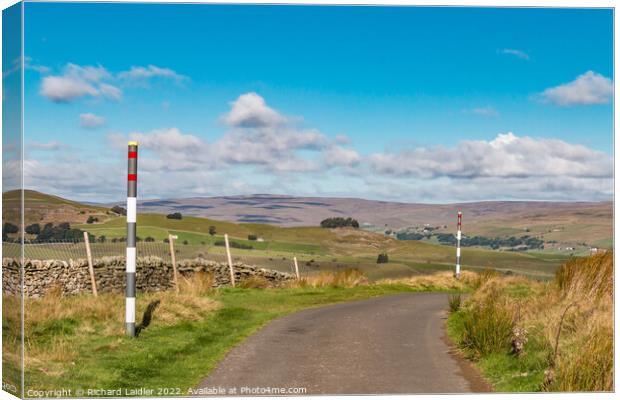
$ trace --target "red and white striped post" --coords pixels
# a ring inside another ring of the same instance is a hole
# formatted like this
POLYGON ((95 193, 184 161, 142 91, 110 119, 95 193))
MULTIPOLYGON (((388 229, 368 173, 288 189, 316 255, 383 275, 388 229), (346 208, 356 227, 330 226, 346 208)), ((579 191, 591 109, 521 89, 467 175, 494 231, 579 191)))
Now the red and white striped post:
POLYGON ((462 213, 460 210, 457 215, 457 235, 456 256, 455 277, 458 279, 460 276, 460 265, 461 251, 460 244, 461 240, 462 218, 462 213))
POLYGON ((137 161, 138 143, 131 140, 128 144, 128 165, 127 188, 127 220, 126 277, 126 332, 128 336, 135 337, 136 279, 136 220, 137 206, 136 202, 137 192, 137 161))

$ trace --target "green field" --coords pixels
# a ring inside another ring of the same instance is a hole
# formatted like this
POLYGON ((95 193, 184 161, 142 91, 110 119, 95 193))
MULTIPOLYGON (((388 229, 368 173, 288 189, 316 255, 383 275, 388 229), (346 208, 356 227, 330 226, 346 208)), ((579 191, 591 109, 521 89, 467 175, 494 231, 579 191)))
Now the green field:
MULTIPOLYGON (((157 242, 139 244, 138 247, 151 248, 159 255, 164 257, 168 256, 167 245, 162 244, 169 234, 178 235, 175 245, 177 258, 212 257, 223 261, 224 248, 215 245, 215 241, 222 241, 224 232, 228 234, 232 242, 252 246, 251 250, 232 248, 233 258, 238 261, 284 271, 291 271, 292 257, 297 257, 303 273, 310 274, 318 271, 352 267, 358 268, 372 279, 407 276, 441 270, 448 270, 454 268, 455 252, 453 247, 418 241, 400 241, 384 235, 361 230, 347 229, 325 229, 317 227, 298 227, 286 228, 262 224, 239 224, 196 217, 185 217, 181 220, 169 219, 159 214, 139 214, 137 220, 139 237, 143 240, 150 235, 157 242), (391 261, 387 264, 376 264, 377 255, 386 251, 391 261), (209 235, 210 226, 215 226, 216 235, 209 235), (256 235, 260 241, 248 240, 248 235, 256 235)), ((544 279, 552 275, 555 268, 567 259, 568 255, 531 252, 527 253, 495 251, 478 248, 463 248, 462 253, 462 267, 477 270, 490 268, 544 279)), ((102 223, 75 225, 75 227, 85 230, 98 237, 105 234, 108 242, 113 238, 125 237, 125 218, 117 217, 102 223)), ((117 244, 120 250, 122 256, 122 244, 117 244)))

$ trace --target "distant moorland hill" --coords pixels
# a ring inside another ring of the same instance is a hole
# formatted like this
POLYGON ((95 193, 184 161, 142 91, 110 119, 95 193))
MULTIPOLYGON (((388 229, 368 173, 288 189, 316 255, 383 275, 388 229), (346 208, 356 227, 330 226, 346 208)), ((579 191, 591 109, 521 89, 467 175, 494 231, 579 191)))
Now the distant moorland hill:
POLYGON ((139 201, 139 211, 146 213, 163 213, 180 212, 184 215, 200 216, 223 221, 254 223, 263 223, 281 226, 318 226, 323 220, 333 217, 355 218, 361 224, 371 225, 377 228, 393 230, 427 225, 438 228, 437 232, 454 232, 457 211, 461 210, 464 215, 464 234, 492 237, 498 236, 502 237, 527 235, 540 237, 547 242, 553 241, 559 244, 574 245, 585 243, 592 246, 611 247, 613 212, 612 202, 544 202, 522 201, 496 201, 448 204, 427 204, 378 201, 353 198, 300 197, 268 195, 250 195, 244 196, 203 197, 139 201))
MULTIPOLYGON (((613 234, 613 202, 561 202, 497 201, 451 204, 432 204, 404 203, 348 198, 300 197, 274 195, 248 195, 244 196, 201 197, 188 198, 144 200, 138 201, 138 212, 143 213, 169 214, 178 212, 185 216, 195 216, 228 222, 268 224, 285 227, 306 226, 319 226, 325 219, 337 217, 354 218, 363 228, 381 232, 402 229, 431 227, 436 232, 452 233, 455 229, 456 211, 461 210, 464 215, 464 234, 469 236, 504 237, 528 235, 559 246, 584 245, 598 247, 611 247, 613 234)), ((80 203, 27 189, 25 193, 26 203, 26 223, 64 222, 85 223, 91 215, 103 222, 118 215, 109 211, 114 204, 124 206, 123 202, 93 205, 80 203)), ((13 219, 19 198, 17 191, 3 193, 3 217, 7 220, 13 219)))

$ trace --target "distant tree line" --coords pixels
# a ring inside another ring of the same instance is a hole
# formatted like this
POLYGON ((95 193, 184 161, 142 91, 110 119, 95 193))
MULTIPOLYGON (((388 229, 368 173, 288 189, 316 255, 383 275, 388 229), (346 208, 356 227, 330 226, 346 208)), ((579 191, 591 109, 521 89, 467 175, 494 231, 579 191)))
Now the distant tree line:
MULTIPOLYGON (((25 231, 27 234, 36 235, 35 241, 46 241, 57 240, 78 241, 83 240, 84 231, 75 228, 71 228, 70 223, 65 222, 57 225, 50 223, 45 224, 42 229, 39 223, 37 223, 26 226, 25 231)), ((96 240, 95 236, 89 234, 89 239, 93 241, 96 240)))
POLYGON ((178 212, 177 212, 166 215, 168 216, 165 217, 169 219, 174 219, 181 220, 182 218, 182 214, 178 212))
POLYGON ((117 205, 111 208, 112 213, 113 212, 120 215, 126 215, 127 213, 126 209, 118 205, 117 205))
MULTIPOLYGON (((504 247, 514 248, 521 247, 529 249, 540 249, 544 248, 544 241, 540 239, 527 235, 519 237, 498 238, 500 237, 491 238, 482 236, 463 237, 461 241, 461 246, 466 247, 476 246, 489 247, 493 249, 498 249, 504 247)), ((395 236, 400 240, 419 240, 428 239, 435 236, 440 243, 446 245, 455 245, 457 240, 455 234, 445 233, 439 233, 427 234, 411 232, 400 232, 395 236)))
POLYGON ((426 238, 430 238, 432 234, 426 234, 415 232, 398 232, 396 235, 397 239, 402 240, 422 240, 426 238))
MULTIPOLYGON (((250 250, 253 249, 253 246, 246 244, 233 241, 229 241, 229 245, 231 248, 244 249, 250 250)), ((223 240, 219 240, 214 242, 215 247, 216 246, 225 246, 225 241, 223 240)))
POLYGON ((346 218, 340 217, 331 217, 333 218, 328 218, 320 222, 320 226, 323 228, 331 228, 348 227, 359 228, 359 224, 357 220, 350 217, 346 218))

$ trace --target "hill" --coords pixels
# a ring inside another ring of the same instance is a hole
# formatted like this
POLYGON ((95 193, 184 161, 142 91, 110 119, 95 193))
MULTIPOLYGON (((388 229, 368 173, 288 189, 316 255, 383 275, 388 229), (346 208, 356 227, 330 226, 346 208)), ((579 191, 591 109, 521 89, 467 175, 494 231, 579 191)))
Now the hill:
MULTIPOLYGON (((178 235, 177 248, 187 257, 208 253, 221 255, 224 249, 218 245, 226 232, 236 243, 251 247, 251 249, 235 249, 234 256, 246 262, 271 268, 290 270, 292 257, 296 256, 307 271, 338 268, 357 267, 373 278, 406 276, 437 270, 452 270, 456 253, 453 247, 418 241, 399 240, 381 233, 349 228, 327 229, 316 226, 278 226, 274 224, 223 221, 219 219, 187 216, 186 208, 182 220, 168 219, 164 214, 144 213, 145 208, 157 207, 144 200, 139 206, 138 234, 143 240, 150 237, 163 247, 163 240, 169 233, 178 235), (386 252, 389 256, 389 264, 376 264, 378 254, 386 252), (209 234, 214 227, 215 234, 209 234)), ((70 222, 73 227, 86 230, 98 237, 105 236, 107 241, 125 236, 125 218, 110 212, 109 208, 83 204, 33 191, 25 191, 27 222, 70 222), (84 223, 89 216, 97 216, 99 221, 92 224, 84 223)), ((566 259, 566 255, 532 252, 491 251, 479 248, 464 248, 462 254, 464 268, 490 268, 543 277, 551 276, 556 267, 566 259)), ((339 203, 342 210, 350 202, 360 205, 360 214, 373 218, 367 207, 376 204, 374 215, 381 215, 380 203, 384 205, 388 215, 392 215, 398 207, 412 206, 421 210, 423 206, 352 199, 336 199, 331 206, 331 199, 314 200, 268 196, 257 196, 262 199, 260 204, 270 203, 268 210, 279 210, 275 205, 287 205, 291 207, 302 207, 301 203, 306 203, 308 213, 313 209, 322 210, 323 215, 334 213, 339 203)), ((472 224, 478 214, 480 221, 488 221, 489 214, 497 219, 500 215, 497 204, 480 209, 482 203, 476 203, 476 208, 469 203, 472 224)), ((411 218, 445 220, 454 206, 424 206, 444 210, 435 216, 429 211, 411 214, 411 218)), ((567 205, 561 215, 576 215, 582 218, 595 212, 601 205, 593 204, 591 209, 579 204, 570 209, 567 205)), ((6 192, 4 197, 6 213, 18 202, 17 192, 6 192)), ((202 210, 222 216, 216 205, 202 210)), ((256 207, 257 198, 253 197, 254 204, 245 204, 246 214, 256 207)), ((228 202, 251 201, 233 197, 216 200, 228 202)), ((180 211, 178 203, 168 205, 170 211, 180 211)), ((549 209, 550 218, 559 218, 559 213, 549 209)), ((535 215, 530 212, 530 219, 543 218, 544 214, 535 215)), ((603 212, 599 211, 599 225, 603 226, 603 212)), ((513 210, 518 208, 516 204, 508 203, 513 210)), ((523 222, 518 217, 514 224, 523 222)), ((570 224, 566 227, 579 231, 570 224)), ((528 211, 523 208, 521 216, 528 211)))
POLYGON ((299 197, 266 195, 206 197, 139 201, 139 211, 146 213, 163 213, 180 212, 184 215, 207 217, 211 219, 244 223, 262 223, 287 227, 296 226, 318 226, 322 220, 332 217, 352 217, 378 231, 428 226, 438 227, 438 232, 454 233, 457 210, 464 211, 464 234, 472 236, 502 237, 528 235, 538 237, 548 243, 557 242, 557 246, 577 246, 612 247, 613 202, 554 202, 498 201, 446 204, 424 204, 377 201, 352 198, 299 197))
MULTIPOLYGON (((138 236, 144 240, 148 235, 160 243, 170 233, 178 236, 177 247, 184 257, 192 257, 202 253, 223 254, 223 248, 214 246, 226 232, 234 242, 252 246, 251 250, 234 249, 234 257, 249 263, 276 269, 290 270, 292 257, 296 256, 308 271, 350 267, 357 267, 372 278, 407 276, 432 271, 453 269, 455 254, 454 247, 411 241, 403 241, 381 234, 350 228, 327 229, 316 227, 281 227, 264 224, 231 223, 198 217, 185 217, 181 220, 169 219, 161 214, 138 214, 138 236), (376 265, 377 255, 383 252, 389 253, 390 264, 376 265), (248 240, 248 235, 256 235, 258 241, 248 240), (215 227, 216 235, 209 235, 210 227, 215 227)), ((489 268, 548 278, 566 257, 561 255, 493 251, 476 248, 464 248, 462 254, 464 268, 484 269, 489 268)), ((125 236, 125 218, 119 217, 103 223, 76 226, 97 236, 105 235, 107 239, 125 236)))
MULTIPOLYGON (((109 208, 104 206, 96 205, 88 205, 51 195, 32 190, 24 190, 24 206, 25 224, 28 225, 34 223, 44 224, 49 222, 56 223, 64 222, 77 223, 84 223, 88 220, 89 216, 97 217, 101 222, 117 215, 109 212, 109 208)), ((2 196, 3 210, 2 215, 3 221, 15 223, 19 218, 19 213, 21 196, 21 192, 17 190, 4 192, 2 196)))

